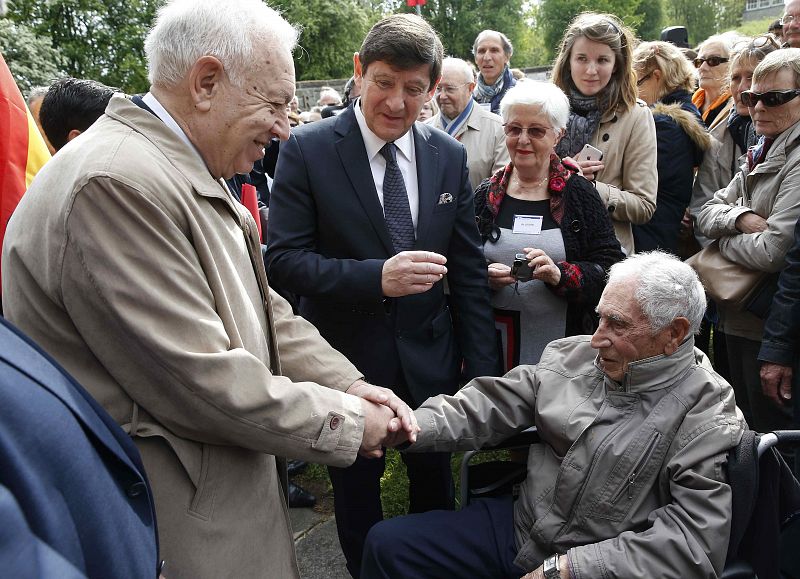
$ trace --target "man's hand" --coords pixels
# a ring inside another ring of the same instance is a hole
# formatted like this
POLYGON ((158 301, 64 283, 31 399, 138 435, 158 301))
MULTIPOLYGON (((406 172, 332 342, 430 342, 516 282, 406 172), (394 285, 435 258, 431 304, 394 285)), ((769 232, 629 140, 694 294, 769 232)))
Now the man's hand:
POLYGON ((788 405, 792 398, 792 367, 766 362, 761 366, 760 375, 763 393, 774 402, 779 405, 788 405))
POLYGON ((406 432, 406 438, 412 443, 416 441, 417 434, 420 429, 413 413, 406 403, 402 400, 390 389, 373 385, 361 380, 357 380, 347 389, 346 393, 356 396, 374 403, 386 406, 391 409, 400 421, 402 430, 406 432))
MULTIPOLYGON (((562 579, 568 579, 570 578, 568 562, 568 557, 565 555, 561 555, 559 559, 559 571, 562 579)), ((543 565, 533 571, 523 576, 521 579, 544 579, 543 565)))
POLYGON ((499 263, 492 263, 488 265, 488 282, 491 289, 495 290, 499 290, 509 285, 514 284, 516 280, 511 274, 511 267, 505 264, 499 263))
POLYGON ((767 222, 764 218, 752 212, 742 213, 736 220, 735 225, 736 229, 745 234, 749 234, 761 232, 767 230, 768 227, 767 222))
POLYGON ((395 417, 391 409, 383 405, 374 403, 362 398, 361 402, 365 417, 365 426, 361 446, 359 450, 359 454, 367 458, 378 458, 382 456, 383 452, 384 441, 392 434, 401 429, 401 423, 399 419, 395 417))
POLYGON ((445 257, 434 252, 422 251, 403 251, 384 262, 382 273, 382 287, 383 295, 389 297, 399 297, 421 293, 430 290, 447 272, 447 268, 443 266, 447 261, 445 257))

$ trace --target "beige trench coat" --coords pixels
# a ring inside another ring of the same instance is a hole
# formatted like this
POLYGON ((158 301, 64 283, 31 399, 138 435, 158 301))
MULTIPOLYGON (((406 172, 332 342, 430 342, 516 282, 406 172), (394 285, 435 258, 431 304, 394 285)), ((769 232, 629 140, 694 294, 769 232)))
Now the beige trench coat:
POLYGON ((110 103, 104 117, 51 160, 39 174, 9 223, 2 261, 3 303, 7 317, 60 361, 131 435, 140 450, 154 490, 162 555, 169 579, 202 578, 298 577, 289 518, 279 478, 286 473, 279 455, 344 467, 354 461, 364 430, 360 400, 341 392, 361 376, 357 369, 323 340, 312 325, 292 315, 288 304, 268 288, 253 220, 220 182, 213 179, 198 154, 154 116, 117 94, 110 103))
POLYGON ((638 101, 631 109, 625 112, 609 112, 604 115, 591 143, 595 147, 603 152, 604 169, 596 175, 597 190, 610 212, 617 237, 626 253, 630 255, 635 251, 631 224, 646 224, 655 212, 658 187, 657 158, 657 146, 655 124, 649 107, 643 101, 638 101))

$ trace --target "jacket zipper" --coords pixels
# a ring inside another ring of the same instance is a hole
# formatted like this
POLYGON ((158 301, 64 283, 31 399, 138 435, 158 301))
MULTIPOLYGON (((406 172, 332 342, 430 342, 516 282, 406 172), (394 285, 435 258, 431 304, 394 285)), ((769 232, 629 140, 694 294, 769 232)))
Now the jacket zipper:
POLYGON ((628 501, 633 498, 633 492, 637 479, 641 472, 649 461, 656 449, 661 438, 661 432, 654 431, 649 440, 644 452, 626 477, 623 484, 610 499, 611 505, 616 504, 627 488, 628 501))

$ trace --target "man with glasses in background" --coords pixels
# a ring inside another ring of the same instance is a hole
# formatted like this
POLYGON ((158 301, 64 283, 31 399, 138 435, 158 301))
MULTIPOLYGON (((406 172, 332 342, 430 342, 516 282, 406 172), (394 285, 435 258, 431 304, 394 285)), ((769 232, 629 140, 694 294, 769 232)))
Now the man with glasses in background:
POLYGON ((478 105, 472 98, 475 85, 474 73, 470 64, 463 60, 455 58, 445 58, 442 67, 442 77, 435 94, 440 111, 426 123, 443 130, 463 144, 467 152, 467 162, 471 186, 474 190, 481 182, 509 163, 509 156, 505 141, 501 118, 478 105))
POLYGON ((785 2, 785 7, 781 22, 783 37, 787 47, 796 48, 800 48, 800 0, 789 0, 785 2))

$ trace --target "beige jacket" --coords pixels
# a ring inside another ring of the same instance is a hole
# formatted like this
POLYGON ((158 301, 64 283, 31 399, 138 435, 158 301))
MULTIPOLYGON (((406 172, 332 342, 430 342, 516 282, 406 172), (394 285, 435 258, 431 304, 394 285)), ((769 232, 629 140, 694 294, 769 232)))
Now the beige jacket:
MULTIPOLYGON (((720 251, 723 256, 748 268, 768 272, 780 272, 784 267, 786 253, 794 241, 794 230, 800 211, 800 121, 776 138, 763 162, 750 172, 745 161, 728 186, 718 192, 703 207, 696 220, 696 227, 700 233, 711 239, 720 239, 720 251), (748 212, 754 212, 767 220, 767 230, 758 233, 744 234, 737 230, 735 224, 737 217, 748 212)), ((763 320, 748 312, 720 306, 720 325, 724 332, 760 342, 763 334, 763 320)))
POLYGON ((591 144, 603 152, 604 169, 596 175, 596 187, 611 215, 617 237, 626 253, 631 254, 635 251, 631 224, 646 224, 655 212, 658 187, 657 158, 657 145, 655 125, 650 109, 644 102, 638 101, 631 109, 626 112, 610 111, 603 116, 591 144))
POLYGON ((476 378, 454 396, 440 396, 427 400, 415 413, 422 430, 412 450, 467 450, 497 443, 534 424, 543 442, 530 447, 526 476, 514 505, 516 564, 526 571, 534 570, 552 553, 568 554, 575 579, 652 577, 657 578, 717 577, 723 569, 730 530, 731 490, 725 479, 726 451, 738 444, 745 426, 730 386, 716 374, 689 337, 672 356, 658 356, 631 363, 623 385, 609 380, 597 367, 589 336, 577 336, 551 342, 537 366, 519 366, 502 378, 476 378))
MULTIPOLYGON (((467 161, 470 183, 474 190, 484 180, 509 163, 510 158, 506 144, 502 118, 498 115, 490 112, 475 103, 467 121, 453 137, 463 144, 467 152, 467 161)), ((437 114, 425 123, 442 130, 441 112, 437 114)))
POLYGON ((280 481, 286 470, 276 456, 287 456, 344 467, 354 461, 364 429, 360 400, 341 392, 361 376, 357 369, 323 340, 313 326, 292 314, 287 302, 268 289, 253 219, 220 182, 213 179, 198 154, 154 116, 117 94, 98 123, 65 148, 41 171, 10 220, 2 257, 3 304, 7 317, 57 359, 131 435, 140 450, 154 491, 161 548, 169 579, 298 577, 291 529, 280 481))
MULTIPOLYGON (((712 136, 710 148, 704 156, 703 161, 697 172, 693 188, 689 211, 692 218, 695 222, 704 204, 714 197, 716 192, 727 187, 736 172, 745 160, 742 156, 744 152, 740 149, 727 129, 727 122, 730 112, 727 114, 718 116, 708 133, 712 136)), ((695 225, 695 236, 699 244, 704 247, 711 243, 710 239, 698 232, 695 225)))

